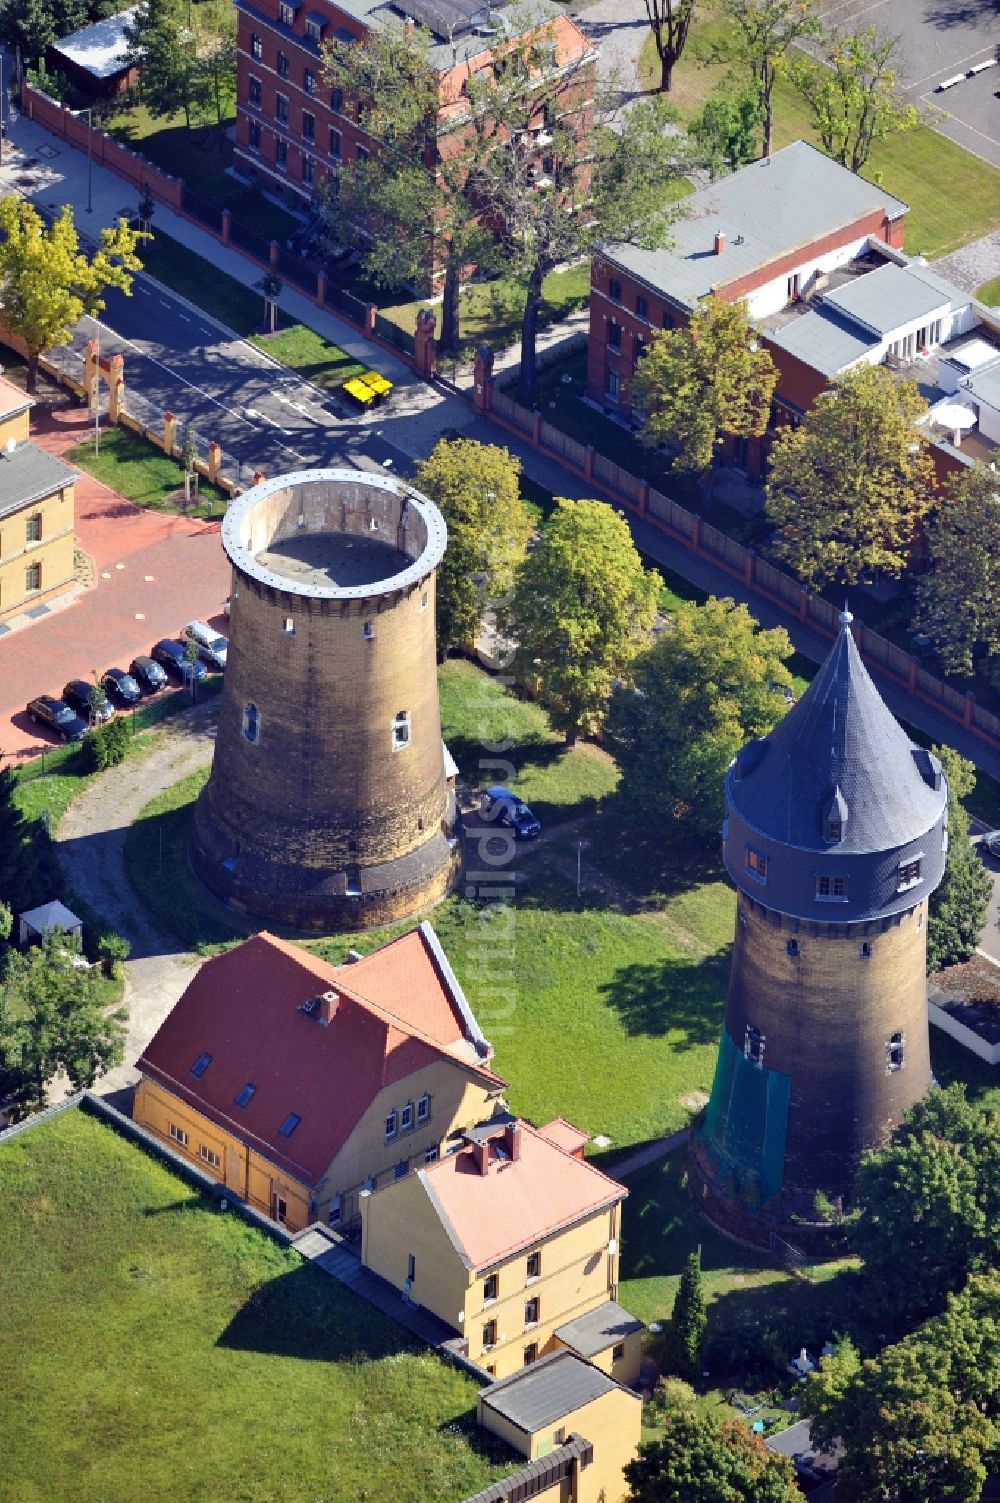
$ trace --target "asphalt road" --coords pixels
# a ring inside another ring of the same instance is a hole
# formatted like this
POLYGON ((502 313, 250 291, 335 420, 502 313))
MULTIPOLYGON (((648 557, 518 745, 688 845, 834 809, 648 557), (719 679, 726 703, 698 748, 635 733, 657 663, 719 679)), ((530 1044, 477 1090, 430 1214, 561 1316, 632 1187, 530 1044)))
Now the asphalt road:
POLYGON ((142 274, 135 277, 132 296, 109 291, 100 324, 86 317, 77 327, 71 347, 81 362, 87 340, 99 335, 101 356, 124 355, 126 392, 135 393, 155 409, 157 427, 164 411, 174 412, 180 425, 193 421, 203 441, 216 440, 226 453, 246 467, 245 481, 257 467, 269 476, 297 468, 357 462, 378 466, 395 452, 379 440, 371 423, 342 417, 335 404, 320 391, 274 363, 248 343, 228 336, 222 327, 142 274))

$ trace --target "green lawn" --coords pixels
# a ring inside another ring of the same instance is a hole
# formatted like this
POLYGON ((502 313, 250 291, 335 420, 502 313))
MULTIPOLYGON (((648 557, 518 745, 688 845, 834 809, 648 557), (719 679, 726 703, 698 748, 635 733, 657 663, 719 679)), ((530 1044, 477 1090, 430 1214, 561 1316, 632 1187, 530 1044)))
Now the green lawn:
POLYGON ((370 367, 360 362, 310 328, 296 322, 274 334, 254 334, 249 341, 318 386, 332 391, 338 389, 343 383, 370 367))
MULTIPOLYGON (((925 125, 914 131, 876 145, 864 175, 910 206, 906 221, 906 251, 938 257, 1000 226, 1000 171, 925 125)), ((675 71, 675 84, 670 96, 686 121, 696 113, 727 72, 727 25, 722 19, 695 20, 684 54, 675 71)), ((806 105, 797 91, 786 80, 779 80, 774 89, 775 144, 778 148, 800 138, 817 142, 806 105)), ((644 42, 639 74, 648 87, 658 76, 658 68, 651 36, 644 42)), ((708 5, 701 14, 712 16, 708 5)))
POLYGON ((0 1411, 3 1496, 19 1503, 95 1503, 139 1497, 153 1503, 344 1503, 344 1499, 429 1503, 462 1498, 511 1469, 514 1458, 488 1451, 474 1427, 475 1381, 427 1351, 416 1348, 400 1327, 234 1215, 226 1214, 156 1159, 83 1112, 71 1111, 0 1147, 0 1347, 4 1354, 4 1399, 0 1411))
MULTIPOLYGON (((465 284, 460 295, 460 328, 462 348, 470 352, 485 338, 498 350, 519 339, 525 299, 524 288, 511 279, 502 278, 465 284)), ((591 273, 588 261, 572 267, 550 273, 543 283, 542 293, 543 299, 538 318, 539 329, 562 320, 588 303, 591 273)), ((384 292, 372 295, 382 315, 410 333, 414 331, 417 313, 424 308, 433 308, 437 314, 440 335, 441 304, 430 299, 418 299, 382 306, 392 295, 384 292)))
POLYGON ((198 499, 186 507, 183 493, 184 479, 181 465, 132 430, 119 427, 105 429, 101 436, 99 452, 95 454, 94 439, 90 438, 70 449, 64 457, 71 463, 91 474, 127 499, 145 508, 203 518, 219 518, 226 512, 227 496, 203 478, 198 479, 198 499))
POLYGON ((988 281, 983 283, 976 290, 975 296, 981 301, 989 306, 1000 305, 1000 275, 988 281))
POLYGON ((234 156, 232 143, 224 133, 234 125, 233 116, 224 121, 221 130, 213 119, 201 118, 195 113, 191 129, 186 128, 182 111, 166 119, 153 119, 144 105, 138 104, 110 118, 107 127, 109 132, 169 174, 180 179, 196 194, 220 207, 229 207, 233 217, 261 236, 286 241, 301 225, 302 221, 266 199, 259 188, 239 181, 230 174, 234 156))
POLYGON ((145 267, 149 274, 245 338, 263 328, 264 304, 262 295, 207 262, 204 258, 156 228, 154 218, 154 240, 145 243, 141 253, 145 267))

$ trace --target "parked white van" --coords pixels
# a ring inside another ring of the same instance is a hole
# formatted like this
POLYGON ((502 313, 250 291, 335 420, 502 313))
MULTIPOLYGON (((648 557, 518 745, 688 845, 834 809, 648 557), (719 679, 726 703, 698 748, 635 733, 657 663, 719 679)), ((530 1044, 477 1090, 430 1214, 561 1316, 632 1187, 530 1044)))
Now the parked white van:
POLYGON ((196 642, 200 654, 211 667, 218 670, 224 670, 226 665, 228 644, 227 638, 205 623, 197 620, 187 624, 182 633, 182 637, 196 642))

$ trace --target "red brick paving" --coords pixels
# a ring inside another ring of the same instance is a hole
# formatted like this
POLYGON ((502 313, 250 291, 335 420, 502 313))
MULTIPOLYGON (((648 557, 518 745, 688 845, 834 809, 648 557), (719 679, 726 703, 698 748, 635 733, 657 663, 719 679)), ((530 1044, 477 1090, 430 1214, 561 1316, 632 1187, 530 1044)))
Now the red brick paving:
MULTIPOLYGON (((40 737, 23 712, 27 700, 43 691, 58 694, 66 680, 114 665, 123 666, 162 636, 175 635, 188 619, 217 617, 230 588, 230 570, 219 540, 219 525, 140 509, 83 472, 76 485, 76 533, 78 546, 93 558, 97 574, 96 586, 47 616, 0 637, 0 751, 21 756, 48 742, 40 737)), ((61 406, 50 413, 35 408, 30 437, 42 447, 58 455, 84 438, 90 427, 85 409, 61 406)))

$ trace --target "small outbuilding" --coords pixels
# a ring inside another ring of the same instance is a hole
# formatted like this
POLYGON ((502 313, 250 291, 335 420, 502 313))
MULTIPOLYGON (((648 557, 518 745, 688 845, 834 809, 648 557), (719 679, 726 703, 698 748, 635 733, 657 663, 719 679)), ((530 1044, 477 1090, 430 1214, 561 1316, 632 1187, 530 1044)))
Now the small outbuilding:
POLYGON ((19 925, 18 939, 21 947, 41 943, 47 932, 57 929, 82 939, 83 921, 59 900, 55 899, 18 915, 19 925))
POLYGON ((133 6, 78 30, 52 43, 45 51, 48 69, 65 74, 70 82, 89 95, 105 98, 113 97, 136 84, 138 77, 137 69, 129 66, 130 49, 125 30, 135 19, 139 6, 133 6))

